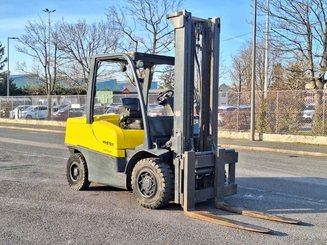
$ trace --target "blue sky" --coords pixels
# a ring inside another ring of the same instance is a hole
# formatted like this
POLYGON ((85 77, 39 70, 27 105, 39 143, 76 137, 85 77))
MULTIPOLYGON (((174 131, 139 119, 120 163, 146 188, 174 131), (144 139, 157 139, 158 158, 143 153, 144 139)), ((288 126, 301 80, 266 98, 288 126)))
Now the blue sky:
MULTIPOLYGON (((45 1, 37 0, 0 0, 0 41, 3 46, 7 46, 7 36, 14 36, 18 37, 24 33, 24 27, 28 20, 36 20, 39 18, 47 18, 47 15, 41 10, 47 8, 51 10, 56 9, 56 12, 51 15, 53 21, 59 20, 63 18, 67 21, 75 21, 79 19, 86 19, 87 22, 92 22, 106 18, 105 13, 106 9, 110 6, 119 3, 123 1, 111 0, 49 0, 45 1)), ((244 44, 247 40, 251 39, 252 28, 251 24, 253 11, 251 0, 235 0, 231 1, 221 0, 184 0, 183 8, 191 12, 193 16, 204 18, 215 17, 220 17, 222 26, 221 35, 221 61, 229 66, 231 62, 231 56, 237 52, 244 44), (234 38, 241 35, 243 37, 234 38)), ((29 58, 15 50, 15 40, 10 40, 10 69, 13 74, 18 73, 16 63, 24 61, 29 62, 29 58)))

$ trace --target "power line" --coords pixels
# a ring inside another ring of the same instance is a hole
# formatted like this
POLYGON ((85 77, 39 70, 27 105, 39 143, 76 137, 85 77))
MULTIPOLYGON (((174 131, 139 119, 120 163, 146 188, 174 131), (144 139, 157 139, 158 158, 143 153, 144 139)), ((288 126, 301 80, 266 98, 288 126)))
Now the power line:
POLYGON ((243 34, 229 38, 221 41, 224 41, 222 42, 227 41, 239 38, 250 34, 252 33, 250 32, 243 34))

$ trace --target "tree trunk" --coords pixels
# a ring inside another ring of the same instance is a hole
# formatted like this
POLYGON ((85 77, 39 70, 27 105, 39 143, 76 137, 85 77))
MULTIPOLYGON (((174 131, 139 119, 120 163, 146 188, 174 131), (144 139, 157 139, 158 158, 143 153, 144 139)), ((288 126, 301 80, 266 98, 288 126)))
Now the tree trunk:
POLYGON ((48 103, 47 107, 48 105, 48 110, 47 119, 50 120, 51 120, 52 105, 52 98, 50 94, 47 94, 47 105, 48 103))
POLYGON ((324 134, 324 129, 323 125, 324 125, 323 119, 324 121, 323 114, 323 90, 317 89, 315 95, 315 107, 313 121, 313 132, 316 134, 320 135, 324 134))

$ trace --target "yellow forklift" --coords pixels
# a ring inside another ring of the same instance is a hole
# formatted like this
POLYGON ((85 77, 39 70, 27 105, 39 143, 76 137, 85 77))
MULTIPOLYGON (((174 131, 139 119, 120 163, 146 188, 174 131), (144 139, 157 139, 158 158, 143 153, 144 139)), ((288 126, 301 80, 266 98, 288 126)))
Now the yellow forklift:
POLYGON ((88 87, 86 117, 68 119, 65 140, 71 154, 67 164, 67 177, 70 187, 75 190, 86 190, 91 182, 100 183, 132 191, 140 205, 147 208, 155 209, 164 207, 170 202, 181 204, 187 216, 237 228, 259 232, 271 232, 266 228, 243 223, 207 213, 195 211, 195 204, 213 199, 217 208, 246 215, 288 223, 300 223, 298 221, 268 214, 234 208, 225 204, 224 197, 236 194, 237 188, 235 181, 235 168, 238 158, 238 153, 232 149, 219 148, 217 117, 218 113, 219 55, 220 18, 201 19, 194 17, 186 10, 173 13, 166 17, 173 23, 175 38, 175 57, 140 53, 125 53, 95 56, 91 60, 91 69, 88 87), (118 112, 114 114, 99 113, 99 105, 105 98, 98 97, 106 80, 118 82, 128 80, 137 92, 134 96, 123 97, 118 112), (159 94, 154 102, 165 108, 166 114, 158 116, 149 116, 148 111, 151 103, 154 103, 153 97, 149 92, 153 81, 159 81, 163 74, 170 74, 174 79, 174 90, 170 89, 159 94))

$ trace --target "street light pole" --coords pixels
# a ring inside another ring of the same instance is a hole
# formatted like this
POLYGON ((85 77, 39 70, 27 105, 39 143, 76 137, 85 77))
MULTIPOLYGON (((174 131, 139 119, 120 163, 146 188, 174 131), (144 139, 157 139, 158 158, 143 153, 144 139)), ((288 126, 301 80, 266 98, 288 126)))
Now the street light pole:
POLYGON ((50 45, 51 39, 51 13, 55 12, 57 10, 50 10, 47 8, 43 10, 41 10, 48 14, 48 45, 47 62, 48 69, 47 82, 47 89, 49 92, 47 93, 50 93, 51 86, 49 85, 51 84, 50 77, 50 55, 51 55, 50 51, 51 43, 50 45))
POLYGON ((51 18, 50 20, 51 13, 55 12, 57 10, 50 10, 47 8, 43 10, 43 11, 48 14, 48 44, 47 63, 47 71, 45 75, 46 75, 47 81, 46 83, 47 87, 46 86, 47 94, 48 110, 48 114, 47 118, 50 119, 51 117, 52 108, 51 89, 51 73, 50 66, 51 58, 50 60, 51 51, 50 53, 51 43, 51 18))
POLYGON ((268 73, 269 63, 268 65, 269 59, 269 10, 270 0, 267 0, 266 3, 266 9, 267 7, 266 14, 266 25, 265 42, 265 72, 264 90, 264 98, 268 97, 267 96, 269 82, 268 79, 268 73))
POLYGON ((256 73, 255 75, 256 67, 256 39, 257 11, 257 0, 254 0, 254 10, 253 29, 253 37, 252 56, 252 72, 251 91, 251 116, 250 135, 250 140, 253 141, 255 140, 255 91, 256 73))
POLYGON ((9 64, 10 66, 9 59, 9 54, 10 56, 9 49, 10 39, 16 39, 16 40, 19 38, 15 37, 8 37, 7 40, 7 99, 9 98, 10 92, 10 71, 9 64))

